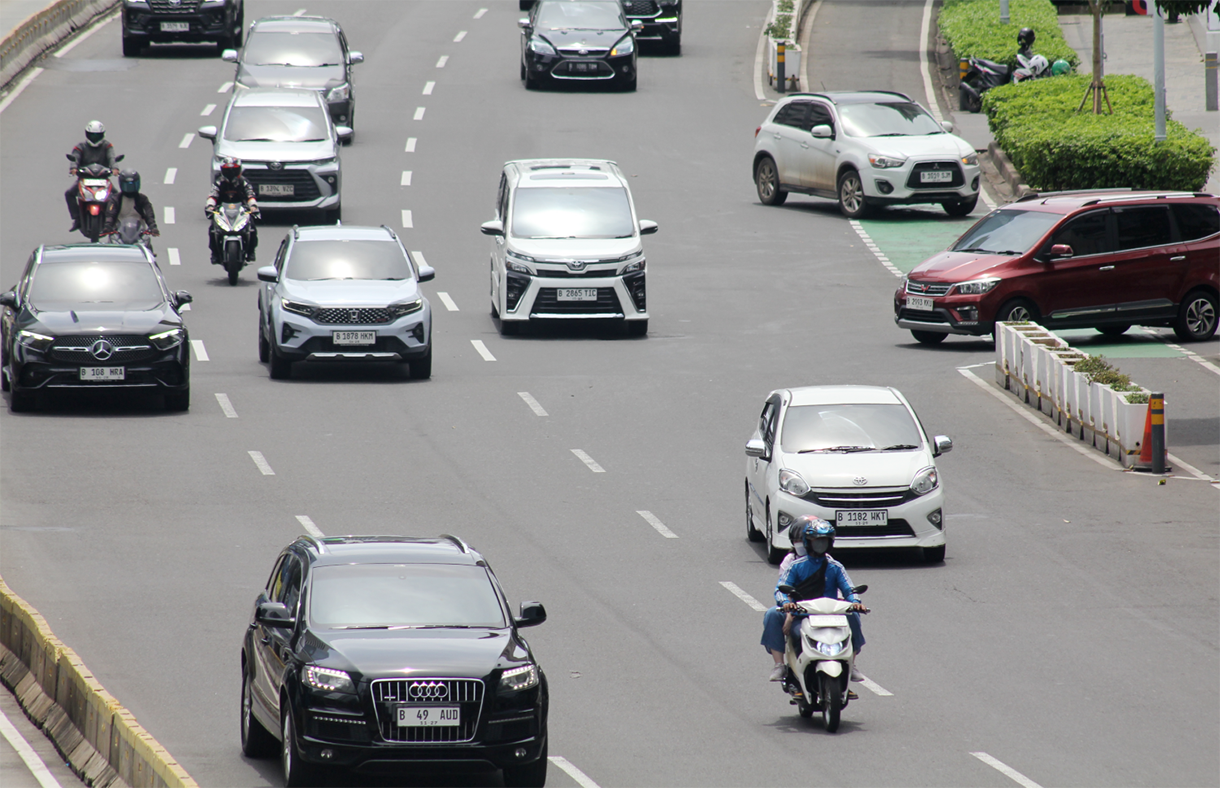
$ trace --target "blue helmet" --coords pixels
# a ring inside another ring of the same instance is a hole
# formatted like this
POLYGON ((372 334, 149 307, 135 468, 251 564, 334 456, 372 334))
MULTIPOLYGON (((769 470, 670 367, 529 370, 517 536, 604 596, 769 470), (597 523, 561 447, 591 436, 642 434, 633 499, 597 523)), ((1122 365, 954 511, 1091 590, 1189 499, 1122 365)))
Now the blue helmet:
POLYGON ((831 549, 836 531, 833 525, 827 521, 812 515, 799 517, 792 528, 800 527, 801 540, 808 554, 815 557, 823 555, 831 549))

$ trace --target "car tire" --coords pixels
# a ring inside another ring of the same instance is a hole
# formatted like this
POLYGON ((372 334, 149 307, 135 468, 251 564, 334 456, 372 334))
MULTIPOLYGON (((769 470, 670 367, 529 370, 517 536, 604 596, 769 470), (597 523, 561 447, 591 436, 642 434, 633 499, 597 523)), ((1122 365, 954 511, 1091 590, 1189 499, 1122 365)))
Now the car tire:
POLYGON ((296 732, 288 702, 286 698, 281 702, 284 707, 282 715, 281 765, 285 788, 295 788, 309 784, 308 779, 309 774, 299 756, 296 732))
POLYGON ((1217 299, 1215 295, 1204 290, 1198 289, 1188 293, 1181 303, 1178 316, 1173 325, 1174 332, 1181 341, 1188 342, 1206 341, 1214 335, 1217 329, 1217 299))
POLYGON ((26 390, 16 389, 10 390, 10 411, 14 413, 30 412, 36 408, 37 402, 35 392, 26 390))
POLYGON ((626 325, 628 337, 642 337, 646 335, 648 331, 648 320, 637 320, 635 321, 628 321, 626 325))
POLYGON ((838 182, 837 191, 839 206, 842 213, 850 219, 858 219, 867 215, 870 207, 866 201, 861 178, 857 171, 852 168, 842 173, 838 182))
POLYGON ((420 380, 425 380, 430 378, 432 373, 432 352, 430 347, 425 357, 409 361, 409 372, 411 379, 420 380))
POLYGON ((491 317, 494 319, 499 319, 500 315, 496 304, 493 299, 491 303, 490 310, 491 317))
POLYGON ((541 81, 533 76, 529 71, 527 67, 523 76, 525 88, 528 90, 538 90, 541 86, 541 81))
POLYGON ((1037 322, 1041 316, 1039 310, 1033 302, 1023 298, 1017 298, 1004 303, 996 313, 995 322, 1018 322, 1022 321, 1037 322))
POLYGON ((263 323, 260 314, 260 320, 258 336, 258 356, 260 363, 268 363, 270 359, 270 344, 263 330, 263 323))
POLYGON ((766 529, 765 540, 768 563, 772 565, 779 565, 783 560, 788 551, 773 546, 773 530, 769 502, 766 509, 766 529))
POLYGON ((753 525, 752 510, 750 503, 748 482, 746 482, 746 504, 745 508, 746 518, 746 536, 748 541, 756 543, 764 541, 764 534, 753 525))
POLYGON ((138 40, 132 37, 122 36, 122 52, 124 57, 137 57, 141 54, 142 46, 138 40))
POLYGON ((277 352, 274 346, 270 346, 270 367, 269 374, 271 379, 284 380, 291 378, 291 361, 277 352))
POLYGON ((978 195, 965 200, 947 201, 941 203, 942 207, 949 216, 956 217, 963 217, 967 216, 975 210, 978 200, 978 195))
POLYGON ((667 53, 671 56, 681 56, 681 38, 679 37, 669 42, 666 48, 667 53))
POLYGON ((275 753, 275 740, 253 713, 250 682, 251 680, 243 665, 240 717, 240 738, 242 750, 247 757, 256 758, 267 757, 275 753))
POLYGON ((511 321, 500 320, 499 327, 499 332, 501 336, 513 336, 519 334, 519 325, 517 322, 511 321))
POLYGON ((947 333, 930 331, 916 330, 910 330, 914 339, 921 344, 931 346, 937 345, 943 342, 947 337, 947 333))
POLYGON ((759 160, 755 167, 755 179, 756 189, 760 200, 764 205, 773 206, 780 206, 786 201, 788 193, 780 187, 777 168, 773 159, 768 155, 759 160))
POLYGON ((533 762, 522 766, 510 767, 505 767, 502 771, 504 785, 510 788, 542 788, 546 782, 548 763, 548 744, 544 743, 539 758, 533 762))
POLYGON ((946 550, 946 545, 943 544, 936 547, 926 547, 922 548, 922 556, 925 562, 931 564, 944 562, 946 550))
POLYGON ((185 389, 177 392, 169 392, 164 395, 164 401, 165 409, 170 412, 185 412, 189 410, 190 404, 190 390, 189 386, 185 389))
POLYGON ((7 392, 11 391, 11 377, 12 371, 6 360, 0 360, 0 391, 7 392))
POLYGON ((1123 335, 1131 328, 1131 324, 1119 324, 1117 325, 1108 325, 1095 327, 1098 332, 1108 337, 1118 337, 1123 335))

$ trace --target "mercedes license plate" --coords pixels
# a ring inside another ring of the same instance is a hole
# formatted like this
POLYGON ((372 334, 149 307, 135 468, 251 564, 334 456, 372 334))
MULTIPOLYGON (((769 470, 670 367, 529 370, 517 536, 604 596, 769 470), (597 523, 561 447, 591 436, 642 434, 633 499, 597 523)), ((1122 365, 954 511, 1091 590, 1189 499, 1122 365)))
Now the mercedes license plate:
POLYGON ((187 22, 160 22, 160 28, 161 32, 189 32, 190 28, 190 24, 187 22))
POLYGON ((596 288, 562 288, 557 290, 557 301, 596 301, 598 293, 596 288))
POLYGON ((888 522, 888 510, 856 510, 836 511, 836 526, 886 526, 888 522))
POLYGON ((294 196, 294 184, 258 184, 258 191, 261 196, 285 196, 290 197, 294 196))
POLYGON ((934 307, 934 299, 925 297, 907 296, 907 309, 925 311, 933 311, 934 307))
POLYGON ((460 707, 454 706, 419 706, 399 705, 397 709, 397 726, 402 727, 417 727, 456 726, 460 725, 460 707))
POLYGON ((335 345, 354 346, 365 346, 375 344, 377 335, 375 331, 334 331, 332 334, 332 340, 335 345))
POLYGON ((125 367, 82 367, 79 371, 79 379, 82 381, 120 381, 125 380, 125 367))
POLYGON ((950 171, 934 170, 936 171, 922 171, 920 174, 920 183, 947 183, 952 181, 954 172, 950 171))

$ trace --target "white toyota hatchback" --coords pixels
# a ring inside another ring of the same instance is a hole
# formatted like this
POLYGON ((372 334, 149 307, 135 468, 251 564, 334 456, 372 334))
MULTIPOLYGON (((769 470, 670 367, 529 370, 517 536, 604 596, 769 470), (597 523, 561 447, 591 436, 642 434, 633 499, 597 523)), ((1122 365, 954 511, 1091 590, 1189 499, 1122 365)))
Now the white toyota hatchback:
POLYGON ((495 218, 481 225, 481 232, 493 238, 490 259, 491 314, 500 321, 500 332, 507 336, 532 319, 616 319, 625 322, 629 336, 642 336, 647 333, 646 265, 641 236, 657 232, 657 223, 638 219, 627 181, 614 161, 589 159, 537 159, 506 162, 502 172, 495 207, 495 218))
POLYGON ((777 565, 791 546, 786 529, 800 515, 816 515, 836 525, 835 546, 846 548, 885 547, 922 548, 924 558, 930 562, 942 561, 945 553, 944 496, 934 458, 953 449, 951 439, 940 434, 930 441, 919 419, 903 395, 895 388, 845 385, 804 387, 772 391, 766 399, 755 433, 747 443, 745 485, 747 538, 767 543, 769 561, 777 565))

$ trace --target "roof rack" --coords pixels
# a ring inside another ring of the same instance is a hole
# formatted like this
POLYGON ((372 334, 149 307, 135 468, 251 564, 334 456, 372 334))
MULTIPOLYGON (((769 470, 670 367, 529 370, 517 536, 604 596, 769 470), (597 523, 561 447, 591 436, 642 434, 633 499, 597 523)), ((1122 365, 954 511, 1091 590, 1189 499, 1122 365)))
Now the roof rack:
POLYGON ((304 534, 299 537, 299 539, 307 542, 313 546, 319 553, 324 553, 328 552, 326 545, 322 540, 310 534, 304 534))
POLYGON ((439 537, 455 544, 464 554, 470 552, 469 546, 459 537, 449 534, 443 534, 439 537))
POLYGON ((1109 188, 1102 188, 1071 190, 1064 190, 1045 192, 1031 191, 1019 198, 1016 202, 1020 202, 1053 197, 1070 196, 1084 194, 1093 194, 1099 192, 1108 192, 1112 193, 1123 192, 1130 193, 1132 190, 1128 187, 1113 187, 1109 188))

